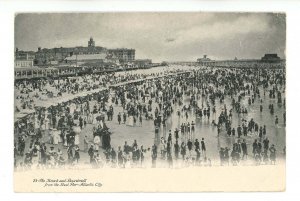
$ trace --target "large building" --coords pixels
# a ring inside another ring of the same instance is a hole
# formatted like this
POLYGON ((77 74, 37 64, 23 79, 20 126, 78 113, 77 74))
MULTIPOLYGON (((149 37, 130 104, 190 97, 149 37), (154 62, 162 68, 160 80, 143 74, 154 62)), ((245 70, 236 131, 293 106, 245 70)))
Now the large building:
POLYGON ((33 65, 33 61, 35 57, 35 53, 32 51, 19 51, 17 47, 15 53, 14 57, 15 61, 14 62, 15 68, 23 68, 32 67, 33 65))
POLYGON ((106 48, 98 46, 95 46, 95 42, 92 37, 91 37, 89 41, 88 40, 88 45, 89 46, 85 47, 80 46, 67 48, 63 47, 57 48, 53 48, 49 49, 45 48, 41 49, 39 46, 37 53, 36 51, 35 56, 34 63, 37 65, 48 65, 52 63, 55 61, 59 63, 59 62, 63 62, 66 57, 72 57, 70 56, 74 55, 99 54, 104 53, 108 50, 106 48))
POLYGON ((101 47, 96 47, 92 48, 84 47, 64 48, 63 47, 59 48, 55 48, 49 49, 43 48, 45 49, 38 48, 38 50, 35 55, 35 58, 34 63, 37 65, 48 65, 52 62, 55 61, 59 62, 63 62, 66 57, 69 57, 73 55, 90 54, 97 54, 102 53, 105 49, 101 47))
POLYGON ((109 49, 108 52, 109 54, 114 55, 119 59, 120 63, 122 63, 133 62, 135 59, 135 49, 132 49, 123 48, 119 49, 109 49))
MULTIPOLYGON (((47 48, 43 48, 39 47, 37 52, 26 52, 17 50, 15 56, 16 60, 30 60, 34 61, 32 65, 40 66, 44 66, 55 65, 66 63, 74 63, 77 57, 77 63, 79 58, 83 58, 78 62, 93 62, 98 61, 126 64, 130 63, 132 64, 135 59, 135 49, 120 48, 116 49, 108 49, 104 47, 94 45, 97 44, 96 43, 91 36, 86 47, 79 46, 73 47, 47 48), (86 56, 78 57, 80 55, 84 55, 86 56), (92 56, 87 56, 85 55, 94 55, 92 56), (105 59, 101 58, 105 57, 105 59)), ((23 62, 22 65, 26 63, 23 62)))
POLYGON ((33 67, 33 60, 15 60, 15 61, 14 65, 15 63, 15 68, 28 68, 33 67))
POLYGON ((45 48, 44 49, 38 48, 38 50, 35 54, 34 64, 39 65, 49 65, 55 61, 59 63, 64 62, 67 57, 71 57, 74 55, 87 55, 89 54, 96 55, 95 57, 99 56, 101 54, 107 54, 107 56, 113 58, 117 58, 119 62, 124 63, 131 62, 135 60, 135 50, 133 49, 122 48, 120 49, 107 49, 103 47, 99 46, 95 46, 95 42, 92 37, 91 37, 86 48, 81 46, 67 48, 63 47, 57 48, 53 48, 49 49, 45 48))
POLYGON ((33 51, 22 51, 17 48, 16 47, 15 55, 15 59, 18 60, 34 60, 35 56, 35 52, 33 51))

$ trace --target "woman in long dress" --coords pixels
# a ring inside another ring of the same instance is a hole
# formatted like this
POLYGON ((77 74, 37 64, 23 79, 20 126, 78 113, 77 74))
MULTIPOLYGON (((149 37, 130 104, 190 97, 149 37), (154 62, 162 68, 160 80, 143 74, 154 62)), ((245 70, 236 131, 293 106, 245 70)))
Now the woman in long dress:
POLYGON ((80 143, 80 134, 81 130, 79 126, 75 126, 74 129, 75 135, 75 139, 74 143, 75 145, 79 145, 80 143))
POLYGON ((130 126, 133 126, 134 122, 133 120, 133 116, 129 116, 128 119, 128 124, 126 125, 130 126))
POLYGON ((99 136, 97 134, 94 138, 94 147, 97 152, 99 149, 99 148, 101 141, 99 136))
POLYGON ((52 133, 53 131, 53 144, 56 145, 58 144, 60 136, 59 137, 59 132, 55 129, 53 129, 52 133))
POLYGON ((77 145, 81 144, 80 143, 80 137, 79 133, 76 133, 75 136, 74 144, 77 145))

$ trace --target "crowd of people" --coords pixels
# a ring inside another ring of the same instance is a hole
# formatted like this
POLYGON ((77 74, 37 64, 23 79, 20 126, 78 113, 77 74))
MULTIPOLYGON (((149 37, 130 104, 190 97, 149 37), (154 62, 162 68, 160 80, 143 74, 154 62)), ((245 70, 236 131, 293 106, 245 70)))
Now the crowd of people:
MULTIPOLYGON (((274 133, 267 133, 267 126, 259 119, 249 118, 248 114, 255 104, 259 105, 259 111, 266 118, 273 116, 276 108, 285 107, 285 99, 283 95, 285 91, 285 73, 283 69, 235 69, 203 67, 169 71, 170 74, 158 73, 139 74, 127 73, 120 75, 112 74, 98 75, 85 75, 81 77, 37 80, 16 81, 16 100, 22 104, 16 104, 16 113, 29 108, 34 110, 34 114, 15 123, 15 169, 31 168, 35 165, 40 168, 74 166, 78 166, 85 157, 89 158, 87 163, 92 167, 117 167, 121 168, 136 167, 167 167, 212 166, 215 157, 208 154, 215 148, 219 154, 221 165, 238 165, 250 161, 255 165, 268 164, 276 164, 277 153, 276 146, 276 141, 270 143, 269 136, 274 133), (107 125, 116 122, 115 127, 125 125, 131 127, 133 133, 136 126, 143 127, 146 122, 153 122, 153 136, 148 136, 148 141, 154 141, 152 146, 147 147, 133 139, 125 139, 124 145, 113 146, 111 140, 112 133, 107 125), (47 100, 68 94, 77 94, 82 92, 100 88, 105 88, 100 92, 85 96, 80 96, 60 104, 47 107, 36 107, 35 102, 41 99, 41 93, 47 93, 47 100), (211 147, 207 147, 207 139, 197 129, 202 121, 207 121, 211 129, 216 128, 216 138, 232 139, 231 147, 218 145, 210 142, 211 147), (264 112, 263 106, 268 96, 270 113, 264 112), (83 132, 89 124, 93 127, 91 133, 83 132), (171 124, 167 122, 177 115, 178 122, 171 124), (249 146, 252 146, 252 154, 248 154, 249 146), (66 153, 60 148, 57 144, 62 144, 66 153), (148 81, 147 77, 157 77, 148 81), (236 118, 241 123, 236 126, 236 118), (132 145, 127 144, 133 140, 132 145)), ((276 113, 274 125, 285 124, 285 108, 280 119, 276 113)))

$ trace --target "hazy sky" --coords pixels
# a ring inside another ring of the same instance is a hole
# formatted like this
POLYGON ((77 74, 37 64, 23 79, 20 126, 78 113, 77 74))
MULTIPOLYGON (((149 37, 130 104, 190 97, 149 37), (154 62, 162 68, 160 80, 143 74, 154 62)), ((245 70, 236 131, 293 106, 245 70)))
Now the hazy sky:
POLYGON ((15 46, 22 50, 32 50, 36 51, 38 47, 46 48, 61 47, 87 46, 87 42, 92 35, 96 42, 96 46, 101 46, 109 48, 132 48, 136 49, 136 59, 142 59, 149 58, 156 62, 167 60, 168 61, 194 61, 206 54, 213 59, 256 58, 260 58, 266 53, 277 53, 280 57, 285 58, 286 24, 285 15, 281 14, 249 13, 102 13, 76 14, 69 13, 65 14, 18 14, 15 19, 15 46))

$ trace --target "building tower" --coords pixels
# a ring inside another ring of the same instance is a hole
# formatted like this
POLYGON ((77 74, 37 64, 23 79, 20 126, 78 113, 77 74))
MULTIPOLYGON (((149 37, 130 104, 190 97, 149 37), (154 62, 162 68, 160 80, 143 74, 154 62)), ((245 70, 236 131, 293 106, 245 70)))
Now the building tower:
POLYGON ((91 36, 90 39, 88 42, 88 47, 95 47, 95 42, 91 36))

